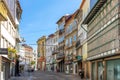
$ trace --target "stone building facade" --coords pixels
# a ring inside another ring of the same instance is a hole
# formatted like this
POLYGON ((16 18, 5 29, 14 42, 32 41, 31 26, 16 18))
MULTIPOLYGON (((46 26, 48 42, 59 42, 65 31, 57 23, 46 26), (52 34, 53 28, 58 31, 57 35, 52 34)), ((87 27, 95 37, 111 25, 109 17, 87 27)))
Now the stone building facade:
POLYGON ((119 17, 120 17, 119 15, 120 9, 119 11, 120 5, 120 1, 118 0, 98 0, 96 4, 91 10, 90 12, 85 19, 84 18, 83 24, 87 24, 88 31, 87 33, 88 41, 87 39, 88 47, 88 56, 87 60, 90 61, 91 65, 91 71, 90 69, 91 74, 91 76, 90 74, 92 80, 100 80, 102 77, 102 80, 119 80, 120 78, 120 56, 119 52, 120 42, 119 38, 120 34, 119 17))

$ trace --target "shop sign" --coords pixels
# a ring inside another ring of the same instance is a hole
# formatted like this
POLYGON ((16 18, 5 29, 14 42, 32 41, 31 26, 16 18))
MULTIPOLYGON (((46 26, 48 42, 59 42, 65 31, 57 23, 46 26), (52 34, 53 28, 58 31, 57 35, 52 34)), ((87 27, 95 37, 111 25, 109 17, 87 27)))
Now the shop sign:
POLYGON ((8 49, 6 48, 0 48, 0 54, 3 54, 7 55, 8 53, 8 49))

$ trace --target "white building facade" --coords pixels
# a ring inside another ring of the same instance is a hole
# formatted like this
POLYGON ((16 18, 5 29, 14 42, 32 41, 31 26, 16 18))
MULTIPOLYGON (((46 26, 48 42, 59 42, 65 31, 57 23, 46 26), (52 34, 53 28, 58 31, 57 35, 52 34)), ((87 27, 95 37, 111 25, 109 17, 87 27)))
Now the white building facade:
MULTIPOLYGON (((19 23, 22 11, 22 8, 21 10, 20 4, 18 0, 10 0, 12 1, 6 0, 1 0, 0 3, 0 14, 2 14, 4 18, 4 19, 0 17, 0 48, 3 49, 13 48, 14 49, 16 48, 16 44, 18 44, 21 40, 19 33, 19 23)), ((8 54, 6 54, 8 53, 4 54, 0 52, 0 61, 1 59, 0 64, 0 80, 8 80, 9 76, 14 75, 14 67, 15 67, 14 65, 15 63, 13 59, 8 58, 8 54)))
POLYGON ((48 71, 52 71, 51 70, 53 71, 54 70, 53 59, 53 54, 52 56, 53 51, 55 51, 57 44, 58 46, 57 39, 58 39, 55 33, 50 35, 49 35, 46 41, 46 67, 48 71))

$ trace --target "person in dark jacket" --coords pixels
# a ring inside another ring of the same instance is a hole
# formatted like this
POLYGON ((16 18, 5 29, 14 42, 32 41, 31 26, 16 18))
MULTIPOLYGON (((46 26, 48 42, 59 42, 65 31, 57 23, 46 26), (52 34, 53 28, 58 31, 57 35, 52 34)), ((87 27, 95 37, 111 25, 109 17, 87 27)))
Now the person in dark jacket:
POLYGON ((20 76, 19 71, 19 59, 16 59, 15 70, 15 76, 20 76))
POLYGON ((84 77, 84 71, 85 70, 81 69, 79 70, 79 74, 82 80, 84 77))

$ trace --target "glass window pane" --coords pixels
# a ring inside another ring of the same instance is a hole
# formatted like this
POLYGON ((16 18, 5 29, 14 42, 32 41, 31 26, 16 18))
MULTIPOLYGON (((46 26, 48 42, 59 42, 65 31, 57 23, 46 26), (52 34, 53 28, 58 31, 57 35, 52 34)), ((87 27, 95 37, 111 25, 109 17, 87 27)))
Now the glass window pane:
POLYGON ((98 62, 98 80, 103 80, 103 71, 104 71, 103 67, 103 63, 102 62, 98 62))

